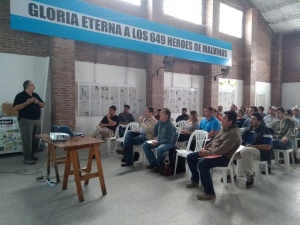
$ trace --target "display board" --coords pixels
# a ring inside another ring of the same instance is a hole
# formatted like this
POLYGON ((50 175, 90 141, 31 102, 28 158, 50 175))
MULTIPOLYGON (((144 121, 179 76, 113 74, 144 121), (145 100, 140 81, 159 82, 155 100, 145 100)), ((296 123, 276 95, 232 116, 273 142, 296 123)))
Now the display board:
POLYGON ((23 150, 19 125, 18 122, 17 117, 1 117, 0 120, 0 154, 22 152, 23 150))
POLYGON ((77 83, 78 88, 77 89, 77 97, 78 101, 77 108, 77 112, 78 116, 103 116, 107 114, 109 106, 114 105, 120 110, 125 104, 130 105, 130 110, 132 114, 136 114, 137 104, 136 87, 115 86, 101 85, 98 83, 85 83, 79 82, 81 83, 77 83))
POLYGON ((265 93, 256 93, 256 106, 262 106, 266 108, 265 93))
POLYGON ((199 97, 199 93, 198 89, 194 89, 172 88, 165 88, 164 91, 164 107, 169 108, 172 113, 181 113, 181 108, 187 108, 189 112, 193 110, 197 111, 198 107, 199 97))
POLYGON ((223 109, 224 111, 229 110, 231 105, 234 104, 235 100, 235 92, 233 91, 231 92, 219 92, 218 106, 219 105, 223 106, 223 109))

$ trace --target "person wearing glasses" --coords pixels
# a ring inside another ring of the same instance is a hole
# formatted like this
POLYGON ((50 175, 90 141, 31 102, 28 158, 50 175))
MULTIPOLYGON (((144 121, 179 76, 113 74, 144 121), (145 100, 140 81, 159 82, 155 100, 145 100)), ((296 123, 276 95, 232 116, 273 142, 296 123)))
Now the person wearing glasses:
POLYGON ((175 147, 175 145, 177 138, 176 129, 175 127, 170 120, 171 114, 170 110, 167 108, 163 108, 160 113, 160 121, 157 122, 154 128, 154 140, 152 140, 150 144, 149 141, 143 143, 142 147, 145 154, 150 164, 150 165, 147 166, 147 169, 153 169, 156 173, 160 172, 160 168, 163 163, 164 159, 164 153, 169 150, 175 147), (157 157, 156 159, 155 155, 152 150, 152 149, 156 149, 157 157))
POLYGON ((35 87, 31 80, 26 80, 23 84, 23 88, 24 90, 16 95, 14 100, 13 107, 14 110, 18 111, 18 119, 20 128, 22 144, 23 148, 24 164, 31 165, 35 165, 35 160, 39 159, 33 155, 38 151, 39 145, 39 139, 34 136, 41 133, 41 121, 40 123, 41 108, 45 108, 45 104, 38 94, 34 92, 35 87))

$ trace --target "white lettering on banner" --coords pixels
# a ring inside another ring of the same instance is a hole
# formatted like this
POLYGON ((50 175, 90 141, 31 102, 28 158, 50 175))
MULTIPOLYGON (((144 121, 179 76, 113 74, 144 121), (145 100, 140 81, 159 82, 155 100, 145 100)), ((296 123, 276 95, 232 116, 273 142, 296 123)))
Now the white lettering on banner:
POLYGON ((61 8, 27 0, 17 1, 12 1, 19 6, 17 7, 12 7, 12 14, 29 18, 48 22, 90 31, 124 38, 157 45, 160 46, 188 51, 230 59, 231 57, 231 50, 221 48, 186 39, 160 33, 112 21, 83 14, 61 8), (27 11, 23 10, 25 6, 28 10, 27 11))

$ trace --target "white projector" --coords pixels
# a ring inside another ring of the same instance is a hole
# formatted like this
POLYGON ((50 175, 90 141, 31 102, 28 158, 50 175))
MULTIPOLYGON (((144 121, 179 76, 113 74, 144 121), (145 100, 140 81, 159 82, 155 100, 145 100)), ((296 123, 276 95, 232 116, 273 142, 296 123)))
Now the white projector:
POLYGON ((50 135, 50 139, 56 141, 66 141, 70 139, 70 135, 66 133, 56 132, 51 132, 50 135))

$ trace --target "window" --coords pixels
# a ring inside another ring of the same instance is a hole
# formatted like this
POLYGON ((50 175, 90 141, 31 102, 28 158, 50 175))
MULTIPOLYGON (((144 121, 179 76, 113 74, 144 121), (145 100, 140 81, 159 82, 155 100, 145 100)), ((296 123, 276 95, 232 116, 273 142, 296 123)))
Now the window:
POLYGON ((164 13, 171 16, 197 24, 202 24, 202 0, 164 0, 164 6, 163 4, 164 9, 164 13))
POLYGON ((224 33, 240 38, 242 37, 242 28, 243 12, 233 8, 221 3, 220 6, 220 16, 219 31, 223 33, 224 33))
POLYGON ((141 1, 142 0, 120 0, 123 1, 136 5, 140 5, 141 1))

